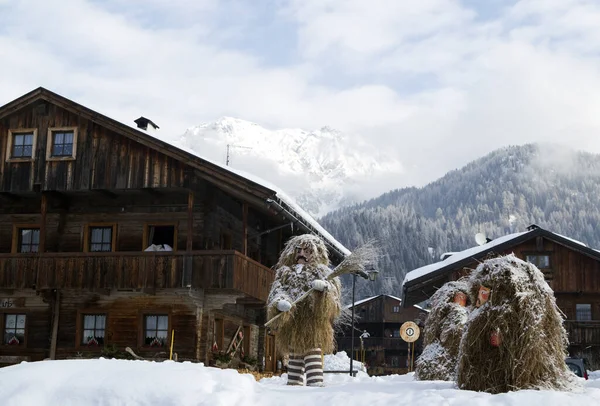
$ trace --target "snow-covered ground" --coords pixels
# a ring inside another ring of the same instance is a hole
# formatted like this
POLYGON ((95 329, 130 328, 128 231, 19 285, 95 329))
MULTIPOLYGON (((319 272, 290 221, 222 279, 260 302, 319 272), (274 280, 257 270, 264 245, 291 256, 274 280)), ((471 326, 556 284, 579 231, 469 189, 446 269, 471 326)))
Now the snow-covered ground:
MULTIPOLYGON (((426 382, 415 381, 413 374, 372 377, 360 371, 355 379, 346 374, 325 374, 326 388, 286 387, 286 376, 265 378, 258 382, 250 374, 241 374, 234 370, 219 369, 192 363, 158 362, 98 359, 84 360, 45 361, 21 364, 0 369, 0 405, 63 405, 138 405, 183 406, 188 405, 235 406, 239 405, 284 406, 317 405, 321 406, 378 405, 475 405, 480 406, 523 405, 566 406, 600 405, 600 371, 593 372, 589 381, 582 381, 583 387, 579 392, 523 391, 496 395, 458 390, 453 383, 440 381, 426 382)), ((349 368, 349 359, 343 353, 325 358, 326 369, 349 368)))

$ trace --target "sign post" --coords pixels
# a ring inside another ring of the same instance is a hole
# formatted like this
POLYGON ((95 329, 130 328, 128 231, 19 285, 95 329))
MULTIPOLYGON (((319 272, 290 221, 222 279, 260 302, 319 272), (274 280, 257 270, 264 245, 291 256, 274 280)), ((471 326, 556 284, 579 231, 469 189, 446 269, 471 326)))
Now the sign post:
POLYGON ((400 335, 403 340, 408 343, 408 356, 410 360, 409 368, 409 372, 413 371, 414 349, 414 342, 417 341, 420 335, 420 330, 417 324, 411 321, 403 323, 400 329, 400 335))

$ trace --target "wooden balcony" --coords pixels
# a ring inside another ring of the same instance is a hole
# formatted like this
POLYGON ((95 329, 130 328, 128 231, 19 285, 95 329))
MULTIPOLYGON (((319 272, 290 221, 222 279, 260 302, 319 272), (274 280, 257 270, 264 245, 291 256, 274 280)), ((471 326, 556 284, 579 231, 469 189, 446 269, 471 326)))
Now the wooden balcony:
POLYGON ((564 324, 567 331, 570 344, 573 345, 587 346, 592 345, 600 345, 600 321, 579 321, 567 320, 564 324))
MULTIPOLYGON (((370 337, 363 340, 364 350, 402 350, 406 351, 409 344, 400 338, 392 338, 370 337)), ((346 350, 351 348, 351 337, 336 338, 338 349, 342 350, 346 350)), ((355 350, 360 349, 360 338, 355 336, 354 345, 355 350)))
POLYGON ((62 253, 26 254, 0 254, 0 288, 17 289, 23 288, 48 289, 84 289, 88 290, 123 289, 142 290, 150 293, 158 289, 178 288, 227 289, 241 292, 249 297, 263 302, 267 300, 269 289, 274 277, 274 271, 236 251, 157 252, 62 253))

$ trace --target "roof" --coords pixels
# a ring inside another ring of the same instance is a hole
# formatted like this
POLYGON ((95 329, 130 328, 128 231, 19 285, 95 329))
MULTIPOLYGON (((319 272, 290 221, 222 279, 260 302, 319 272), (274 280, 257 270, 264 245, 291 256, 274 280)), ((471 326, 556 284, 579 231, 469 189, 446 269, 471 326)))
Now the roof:
POLYGON ((406 293, 428 283, 448 275, 455 270, 484 257, 490 253, 497 252, 502 252, 518 245, 535 237, 542 237, 568 247, 583 254, 591 257, 600 261, 600 251, 591 248, 581 242, 565 236, 544 229, 536 225, 532 225, 528 227, 528 231, 510 234, 500 237, 482 245, 474 247, 458 252, 442 261, 415 269, 407 273, 404 279, 402 287, 405 306, 411 304, 411 300, 406 299, 406 293))
MULTIPOLYGON (((388 297, 398 301, 400 304, 402 301, 402 299, 398 297, 391 295, 384 294, 380 294, 380 295, 373 296, 359 300, 360 301, 355 301, 354 306, 354 307, 363 304, 380 297, 388 297)), ((353 307, 351 303, 344 308, 349 309, 353 307)))
POLYGON ((239 196, 240 190, 244 193, 244 198, 260 206, 273 209, 287 218, 304 231, 317 235, 324 240, 334 254, 341 259, 350 254, 349 250, 336 240, 313 218, 280 189, 256 176, 221 165, 199 156, 193 152, 156 138, 148 133, 110 118, 42 87, 40 87, 0 107, 0 119, 9 115, 40 100, 45 100, 109 129, 192 167, 196 169, 195 174, 212 183, 224 190, 239 196))

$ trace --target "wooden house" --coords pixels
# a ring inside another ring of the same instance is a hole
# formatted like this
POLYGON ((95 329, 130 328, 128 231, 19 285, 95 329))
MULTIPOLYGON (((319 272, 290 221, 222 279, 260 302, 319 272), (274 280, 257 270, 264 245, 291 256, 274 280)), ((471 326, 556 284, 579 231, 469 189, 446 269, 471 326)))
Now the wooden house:
MULTIPOLYGON (((263 362, 266 370, 274 370, 276 350, 271 337, 264 327, 265 301, 275 272, 270 267, 275 264, 283 244, 292 234, 310 232, 323 237, 335 265, 349 252, 284 194, 162 141, 141 130, 116 121, 41 87, 0 107, 0 364, 60 358, 97 356, 112 346, 121 350, 129 347, 142 357, 170 357, 171 349, 182 359, 210 362, 215 352, 227 350, 234 336, 244 337, 238 352, 263 362)), ((144 117, 139 128, 155 129, 159 127, 144 117)))
MULTIPOLYGON (((406 308, 401 305, 401 299, 394 296, 382 294, 357 301, 354 306, 355 310, 354 347, 354 359, 366 362, 369 375, 403 374, 409 371, 411 364, 411 358, 416 360, 416 356, 411 356, 411 347, 400 337, 400 329, 403 323, 411 320, 422 328, 427 317, 427 311, 417 306, 413 306, 406 308), (363 334, 368 332, 368 338, 363 334)), ((348 354, 352 354, 352 333, 349 328, 338 335, 337 340, 338 351, 344 350, 348 354)), ((421 354, 423 340, 421 331, 421 335, 414 345, 414 354, 421 354)), ((352 305, 347 306, 350 310, 352 305)), ((414 370, 414 361, 412 367, 414 370)))
POLYGON ((448 281, 455 280, 467 274, 489 255, 504 255, 512 253, 517 257, 535 264, 543 273, 547 282, 554 292, 557 304, 565 316, 565 327, 569 335, 570 344, 569 351, 572 355, 583 356, 593 365, 600 367, 600 251, 593 249, 582 243, 544 229, 536 225, 530 225, 526 231, 507 235, 461 252, 457 252, 440 262, 411 271, 406 275, 403 285, 404 306, 408 306, 427 300, 438 288, 448 281))

